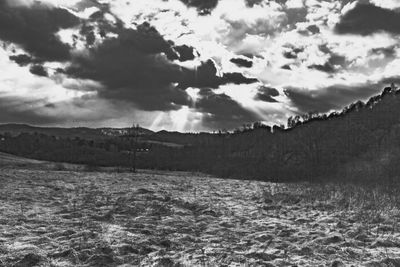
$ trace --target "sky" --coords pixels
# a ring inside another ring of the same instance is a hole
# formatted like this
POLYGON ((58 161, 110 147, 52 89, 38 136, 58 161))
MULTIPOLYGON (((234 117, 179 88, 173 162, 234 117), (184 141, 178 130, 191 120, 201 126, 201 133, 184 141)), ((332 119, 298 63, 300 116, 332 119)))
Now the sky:
POLYGON ((326 113, 339 110, 358 100, 364 101, 381 91, 386 86, 400 81, 400 1, 392 0, 200 0, 0 0, 0 123, 24 123, 41 126, 87 127, 126 127, 134 123, 156 131, 165 130, 189 132, 230 130, 258 121, 269 125, 286 124, 287 117, 311 112, 326 113))

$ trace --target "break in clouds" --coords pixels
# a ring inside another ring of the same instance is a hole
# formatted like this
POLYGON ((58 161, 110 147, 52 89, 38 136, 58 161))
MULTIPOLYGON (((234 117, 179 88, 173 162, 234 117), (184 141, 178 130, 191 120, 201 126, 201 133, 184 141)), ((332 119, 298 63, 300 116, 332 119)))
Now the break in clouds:
POLYGON ((353 102, 366 99, 380 91, 387 83, 399 80, 397 71, 400 67, 399 48, 400 20, 400 2, 393 0, 326 1, 318 0, 236 0, 196 0, 66 1, 0 0, 0 66, 2 70, 0 77, 0 123, 17 122, 39 125, 92 126, 125 126, 135 122, 155 130, 163 129, 189 131, 232 129, 251 122, 262 121, 269 124, 284 123, 289 116, 309 112, 329 112, 340 109, 353 102))

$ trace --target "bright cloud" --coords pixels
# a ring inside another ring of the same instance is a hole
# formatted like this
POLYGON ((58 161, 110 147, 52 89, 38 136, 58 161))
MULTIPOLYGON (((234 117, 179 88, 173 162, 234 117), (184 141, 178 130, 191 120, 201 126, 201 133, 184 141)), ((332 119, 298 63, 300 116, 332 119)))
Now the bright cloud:
POLYGON ((32 0, 19 0, 0 5, 0 13, 11 14, 5 22, 0 16, 0 39, 5 45, 0 51, 0 67, 4 70, 0 76, 0 103, 8 101, 7 112, 11 120, 30 112, 37 115, 31 123, 73 126, 77 124, 121 126, 134 120, 155 130, 163 129, 185 131, 213 130, 234 127, 257 120, 271 124, 284 123, 291 114, 319 108, 321 112, 342 108, 350 102, 370 96, 382 89, 383 83, 396 76, 400 65, 399 42, 400 27, 390 21, 385 22, 385 17, 400 21, 400 15, 393 9, 400 8, 400 2, 393 0, 360 0, 332 1, 316 0, 254 1, 252 5, 246 0, 220 0, 216 6, 197 6, 178 0, 100 0, 50 0, 39 3, 32 0), (40 20, 29 20, 30 9, 41 15, 40 20), (41 30, 23 38, 19 37, 18 32, 32 32, 30 28, 41 30), (367 31, 361 27, 366 19, 371 26, 367 31), (19 24, 17 18, 27 20, 28 24, 19 24), (374 26, 375 17, 381 19, 378 26, 374 26), (8 27, 1 27, 1 23, 7 23, 8 27), (330 103, 325 109, 322 103, 330 103))

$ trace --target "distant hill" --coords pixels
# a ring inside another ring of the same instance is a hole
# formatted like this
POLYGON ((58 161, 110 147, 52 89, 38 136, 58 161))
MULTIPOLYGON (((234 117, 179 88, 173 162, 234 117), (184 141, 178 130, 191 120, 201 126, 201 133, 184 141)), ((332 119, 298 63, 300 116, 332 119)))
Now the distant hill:
POLYGON ((347 107, 340 112, 334 112, 330 114, 317 114, 311 113, 290 117, 287 127, 278 126, 270 127, 258 122, 249 127, 238 129, 231 133, 185 133, 161 131, 157 133, 141 128, 141 135, 137 143, 132 143, 132 139, 118 137, 127 133, 128 129, 102 128, 98 129, 84 128, 46 128, 12 124, 0 126, 0 151, 35 159, 104 166, 131 166, 133 151, 137 152, 137 166, 141 168, 192 171, 199 171, 223 177, 231 177, 243 179, 255 179, 281 182, 306 180, 311 181, 347 181, 400 182, 400 90, 388 87, 379 95, 372 97, 365 103, 359 101, 347 107), (7 131, 11 136, 1 135, 7 131))
MULTIPOLYGON (((73 128, 51 127, 42 127, 32 126, 24 124, 0 124, 0 134, 10 133, 13 137, 22 133, 35 133, 67 138, 67 137, 72 138, 79 137, 85 139, 95 139, 120 136, 128 134, 129 128, 97 128, 79 127, 73 128)), ((139 135, 144 136, 153 134, 154 132, 148 129, 143 128, 139 128, 139 135)))
MULTIPOLYGON (((73 128, 51 127, 41 127, 22 124, 0 124, 0 135, 10 134, 12 136, 17 136, 21 134, 44 134, 48 136, 52 136, 64 138, 79 138, 87 140, 95 140, 127 136, 132 128, 113 128, 109 127, 99 128, 77 127, 73 128)), ((199 135, 210 135, 209 133, 193 134, 189 133, 171 132, 163 130, 158 132, 153 131, 145 128, 139 127, 139 133, 140 141, 170 147, 178 148, 196 143, 198 139, 199 135)))

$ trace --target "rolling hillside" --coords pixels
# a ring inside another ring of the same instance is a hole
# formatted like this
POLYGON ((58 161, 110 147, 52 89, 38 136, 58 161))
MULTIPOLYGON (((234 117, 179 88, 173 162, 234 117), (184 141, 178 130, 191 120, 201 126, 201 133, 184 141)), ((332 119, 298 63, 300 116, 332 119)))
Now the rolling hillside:
POLYGON ((274 181, 278 182, 307 180, 312 181, 331 180, 372 182, 399 182, 398 178, 400 157, 400 95, 398 90, 388 87, 379 95, 372 97, 366 103, 360 102, 354 103, 340 112, 325 114, 307 113, 290 118, 286 128, 279 126, 271 127, 258 123, 244 129, 239 129, 232 133, 185 133, 161 131, 156 133, 143 129, 137 143, 130 139, 118 137, 125 129, 53 128, 41 128, 26 126, 7 125, 0 129, 11 131, 14 135, 4 136, 0 144, 0 151, 36 159, 105 166, 131 166, 133 151, 139 152, 136 164, 140 168, 191 171, 199 171, 225 177, 274 181), (17 132, 28 131, 21 134, 17 132))
MULTIPOLYGON (((127 135, 129 128, 93 128, 83 127, 73 128, 51 127, 41 127, 33 126, 22 124, 0 124, 0 134, 8 133, 14 136, 23 133, 32 133, 44 134, 50 136, 55 136, 67 138, 67 137, 72 138, 79 137, 85 139, 98 139, 123 135, 127 135)), ((139 135, 145 136, 155 133, 148 129, 143 128, 139 128, 139 135)))
POLYGON ((36 164, 40 164, 45 163, 42 161, 24 158, 9 154, 0 152, 0 166, 11 165, 22 165, 24 164, 29 165, 36 164))

